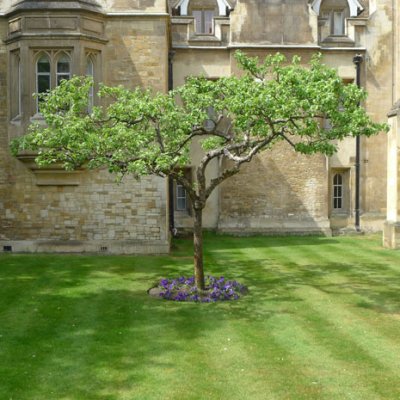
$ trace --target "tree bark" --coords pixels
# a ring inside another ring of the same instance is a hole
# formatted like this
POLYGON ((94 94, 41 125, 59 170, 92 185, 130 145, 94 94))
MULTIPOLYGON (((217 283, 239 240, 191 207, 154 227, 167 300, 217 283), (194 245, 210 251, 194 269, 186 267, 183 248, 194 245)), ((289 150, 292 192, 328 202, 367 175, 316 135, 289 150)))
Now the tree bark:
POLYGON ((204 290, 205 286, 204 278, 203 257, 203 243, 202 220, 202 213, 203 209, 201 208, 194 207, 194 231, 193 235, 194 243, 194 269, 195 283, 198 289, 204 290))

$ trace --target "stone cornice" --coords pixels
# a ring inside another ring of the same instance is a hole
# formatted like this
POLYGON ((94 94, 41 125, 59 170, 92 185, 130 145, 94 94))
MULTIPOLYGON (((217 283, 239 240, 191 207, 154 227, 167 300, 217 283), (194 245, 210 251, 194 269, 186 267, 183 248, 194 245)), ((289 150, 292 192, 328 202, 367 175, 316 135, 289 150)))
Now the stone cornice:
POLYGON ((66 11, 64 10, 73 11, 87 11, 99 14, 104 14, 104 13, 100 5, 94 1, 90 0, 70 0, 40 1, 24 0, 12 6, 10 10, 5 13, 5 16, 11 16, 15 14, 23 12, 38 11, 66 11))
POLYGON ((226 46, 212 46, 206 45, 202 46, 184 45, 174 45, 173 44, 172 49, 187 50, 195 49, 196 50, 228 50, 228 47, 226 46))
POLYGON ((255 48, 266 49, 270 48, 275 49, 273 48, 298 49, 320 49, 322 48, 318 45, 310 44, 309 45, 305 44, 296 44, 292 45, 288 44, 255 44, 240 43, 236 43, 228 45, 228 48, 255 48))
POLYGON ((317 50, 322 52, 329 51, 342 51, 365 52, 367 48, 361 47, 334 47, 330 48, 326 47, 322 47, 317 45, 273 45, 275 44, 267 45, 238 44, 233 44, 225 46, 212 46, 206 45, 202 46, 188 45, 174 45, 173 43, 172 48, 181 50, 184 49, 209 50, 218 50, 241 49, 302 49, 317 50))
POLYGON ((159 12, 161 13, 154 12, 156 13, 136 12, 107 12, 104 14, 108 17, 170 17, 168 13, 159 12))
POLYGON ((17 41, 24 40, 42 40, 57 39, 62 40, 75 39, 73 40, 80 39, 84 39, 104 44, 109 40, 100 38, 96 36, 80 33, 67 33, 69 34, 61 33, 34 33, 36 34, 29 33, 26 34, 20 34, 8 39, 4 40, 4 43, 9 44, 17 41))

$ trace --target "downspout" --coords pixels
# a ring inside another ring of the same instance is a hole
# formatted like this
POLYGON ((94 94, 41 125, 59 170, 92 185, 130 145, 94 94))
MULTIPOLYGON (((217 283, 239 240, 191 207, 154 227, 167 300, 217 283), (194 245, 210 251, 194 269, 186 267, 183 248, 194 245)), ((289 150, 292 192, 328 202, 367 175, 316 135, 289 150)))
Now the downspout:
MULTIPOLYGON (((174 217, 174 183, 173 178, 169 176, 168 179, 168 185, 169 207, 169 229, 174 237, 176 233, 174 217)), ((173 88, 173 57, 175 53, 173 51, 169 51, 168 56, 168 91, 171 91, 173 88)))
MULTIPOLYGON (((360 163, 361 143, 361 139, 359 135, 356 138, 356 144, 355 177, 355 228, 357 232, 361 232, 360 223, 360 163)), ((363 56, 360 54, 358 54, 353 57, 353 62, 356 68, 356 81, 357 87, 361 88, 361 64, 363 61, 363 56)))

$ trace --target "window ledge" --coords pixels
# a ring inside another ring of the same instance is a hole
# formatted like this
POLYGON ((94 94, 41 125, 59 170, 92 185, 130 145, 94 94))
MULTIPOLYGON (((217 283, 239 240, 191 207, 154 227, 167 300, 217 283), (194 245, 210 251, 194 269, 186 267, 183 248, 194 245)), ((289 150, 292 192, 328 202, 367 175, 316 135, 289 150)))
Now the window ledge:
POLYGON ((336 45, 340 46, 351 47, 355 46, 355 42, 347 36, 345 35, 331 35, 322 40, 321 44, 324 45, 334 46, 336 45))
POLYGON ((17 159, 25 164, 27 168, 33 172, 36 178, 36 185, 41 186, 76 186, 80 185, 80 174, 84 169, 84 168, 74 171, 68 171, 63 168, 61 164, 55 164, 45 167, 40 167, 35 161, 37 154, 36 152, 22 151, 16 157, 17 159))
POLYGON ((337 218, 348 218, 349 216, 349 211, 347 210, 332 210, 331 215, 337 218))
POLYGON ((31 122, 37 122, 45 124, 43 123, 45 123, 44 118, 41 113, 37 113, 33 115, 30 119, 31 122))
POLYGON ((10 122, 13 125, 20 126, 21 124, 22 118, 20 114, 16 116, 11 119, 10 122))
POLYGON ((189 39, 190 42, 216 42, 220 43, 221 41, 218 37, 213 34, 196 34, 192 36, 189 39))

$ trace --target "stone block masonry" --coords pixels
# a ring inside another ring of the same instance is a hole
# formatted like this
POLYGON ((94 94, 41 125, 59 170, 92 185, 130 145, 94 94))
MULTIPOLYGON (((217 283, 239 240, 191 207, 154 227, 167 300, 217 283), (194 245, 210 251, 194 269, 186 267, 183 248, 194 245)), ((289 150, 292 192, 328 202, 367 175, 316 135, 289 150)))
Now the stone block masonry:
MULTIPOLYGON (((169 242, 166 215, 166 182, 162 178, 146 177, 138 181, 128 178, 118 185, 106 171, 84 171, 80 173, 81 184, 77 186, 36 186, 34 174, 21 165, 17 165, 18 177, 14 183, 10 184, 7 199, 0 199, 0 246, 12 245, 14 251, 63 251, 70 252, 81 251, 123 253, 152 253, 167 252, 169 242)), ((15 159, 10 162, 19 163, 15 159)))

